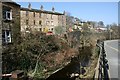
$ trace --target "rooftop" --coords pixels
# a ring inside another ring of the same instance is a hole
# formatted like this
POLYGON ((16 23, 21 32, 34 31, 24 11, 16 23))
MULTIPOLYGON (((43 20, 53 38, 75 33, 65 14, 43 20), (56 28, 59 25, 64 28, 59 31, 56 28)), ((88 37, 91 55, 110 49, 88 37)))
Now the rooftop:
POLYGON ((15 2, 11 0, 0 0, 0 2, 9 3, 14 4, 20 6, 20 5, 15 2))
POLYGON ((34 12, 38 12, 47 13, 60 15, 64 15, 65 14, 53 11, 49 11, 43 10, 35 9, 23 8, 22 6, 21 10, 30 11, 34 12))

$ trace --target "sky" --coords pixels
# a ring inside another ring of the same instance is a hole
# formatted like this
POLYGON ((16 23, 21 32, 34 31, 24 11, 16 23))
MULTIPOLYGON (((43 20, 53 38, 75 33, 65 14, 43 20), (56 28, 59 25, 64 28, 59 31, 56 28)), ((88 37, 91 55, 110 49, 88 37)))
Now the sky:
MULTIPOLYGON (((118 23, 118 2, 30 2, 32 6, 32 8, 39 9, 40 9, 40 6, 43 5, 45 11, 46 10, 51 11, 52 7, 54 7, 56 12, 64 13, 62 12, 64 11, 69 12, 72 16, 76 17, 82 20, 89 21, 103 21, 105 25, 114 23, 118 23)), ((20 7, 28 7, 29 2, 16 2, 18 3, 22 6, 20 7)))

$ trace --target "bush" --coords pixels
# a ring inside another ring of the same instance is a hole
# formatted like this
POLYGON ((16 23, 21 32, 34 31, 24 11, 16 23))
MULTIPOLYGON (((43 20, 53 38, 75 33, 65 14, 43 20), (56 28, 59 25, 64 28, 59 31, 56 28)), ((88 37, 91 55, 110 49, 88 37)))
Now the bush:
POLYGON ((59 50, 59 45, 57 43, 57 41, 56 41, 54 36, 45 36, 44 34, 38 33, 40 34, 36 33, 35 34, 29 33, 31 34, 26 34, 26 36, 24 36, 20 44, 18 44, 8 45, 5 49, 4 47, 3 54, 3 73, 9 73, 13 70, 18 69, 20 69, 28 71, 30 69, 34 69, 37 61, 38 58, 39 60, 42 56, 47 54, 48 53, 53 52, 59 50))

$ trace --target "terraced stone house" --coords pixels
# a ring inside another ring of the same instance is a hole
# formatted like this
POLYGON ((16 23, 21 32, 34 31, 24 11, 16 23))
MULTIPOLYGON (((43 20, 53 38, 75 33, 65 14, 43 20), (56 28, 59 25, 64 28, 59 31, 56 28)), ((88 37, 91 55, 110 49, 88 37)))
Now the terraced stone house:
POLYGON ((42 4, 40 8, 41 9, 32 9, 31 4, 30 5, 29 3, 28 8, 21 8, 20 15, 21 13, 21 32, 23 33, 33 31, 37 30, 36 31, 46 32, 45 33, 50 31, 51 32, 54 34, 55 33, 54 28, 59 26, 66 27, 66 19, 65 12, 61 13, 55 12, 54 6, 53 8, 52 6, 52 11, 48 11, 44 10, 42 4))

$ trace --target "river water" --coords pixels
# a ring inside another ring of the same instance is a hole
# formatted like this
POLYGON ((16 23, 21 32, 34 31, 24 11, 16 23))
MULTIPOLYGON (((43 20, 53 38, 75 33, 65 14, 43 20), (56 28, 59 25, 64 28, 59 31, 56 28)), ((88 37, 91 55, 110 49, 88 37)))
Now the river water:
POLYGON ((72 60, 74 61, 70 61, 72 62, 70 63, 62 69, 48 77, 46 80, 74 80, 78 77, 80 76, 77 76, 71 77, 72 74, 84 74, 85 72, 84 68, 80 68, 80 62, 75 60, 72 60))

